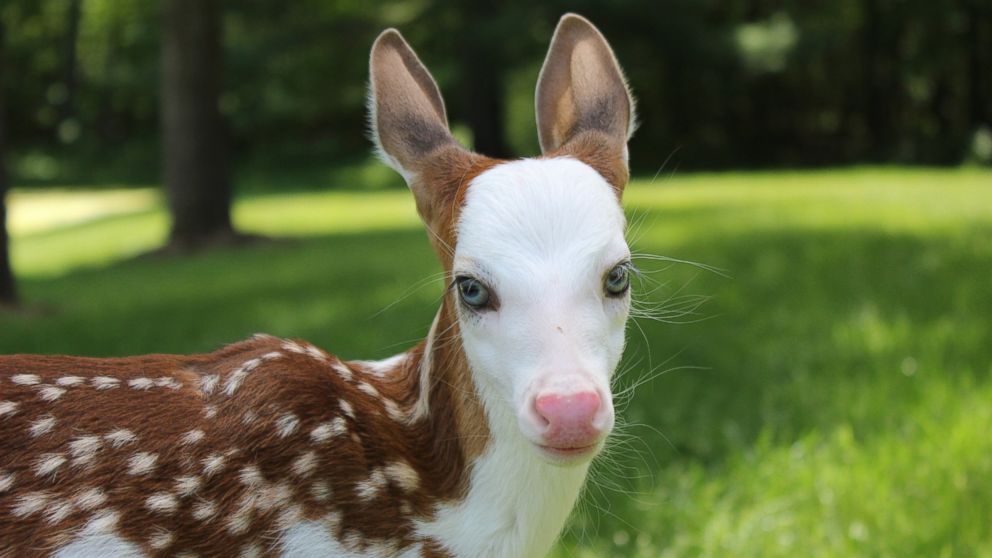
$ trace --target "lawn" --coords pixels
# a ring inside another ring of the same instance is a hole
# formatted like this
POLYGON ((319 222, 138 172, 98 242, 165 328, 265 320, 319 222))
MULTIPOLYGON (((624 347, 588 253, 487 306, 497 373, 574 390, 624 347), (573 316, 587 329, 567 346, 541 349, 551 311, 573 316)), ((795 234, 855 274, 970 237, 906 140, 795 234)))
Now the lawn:
MULTIPOLYGON (((593 481, 556 554, 561 557, 627 556, 828 557, 992 556, 992 171, 858 168, 833 171, 680 175, 633 182, 626 195, 634 251, 713 266, 720 272, 689 264, 642 257, 637 306, 664 319, 640 318, 630 325, 628 354, 616 381, 622 421, 607 453, 594 466, 593 481)), ((103 190, 93 196, 69 192, 16 192, 12 198, 13 258, 29 309, 20 315, 0 315, 0 351, 100 355, 206 351, 258 331, 309 339, 347 358, 379 358, 404 349, 425 334, 442 287, 433 276, 437 268, 406 191, 257 194, 238 200, 234 219, 242 229, 286 238, 278 242, 178 258, 132 258, 162 242, 168 223, 154 190, 103 190)))

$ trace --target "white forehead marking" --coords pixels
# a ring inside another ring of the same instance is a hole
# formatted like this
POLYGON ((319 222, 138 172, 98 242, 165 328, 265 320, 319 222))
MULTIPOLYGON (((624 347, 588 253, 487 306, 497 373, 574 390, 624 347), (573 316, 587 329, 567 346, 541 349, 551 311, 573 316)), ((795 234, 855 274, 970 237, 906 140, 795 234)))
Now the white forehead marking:
POLYGON ((624 215, 617 196, 605 179, 589 166, 575 159, 562 157, 550 159, 527 159, 498 165, 477 176, 468 190, 458 225, 458 243, 455 255, 498 267, 502 259, 520 261, 522 255, 529 259, 584 260, 610 250, 623 251, 624 215))

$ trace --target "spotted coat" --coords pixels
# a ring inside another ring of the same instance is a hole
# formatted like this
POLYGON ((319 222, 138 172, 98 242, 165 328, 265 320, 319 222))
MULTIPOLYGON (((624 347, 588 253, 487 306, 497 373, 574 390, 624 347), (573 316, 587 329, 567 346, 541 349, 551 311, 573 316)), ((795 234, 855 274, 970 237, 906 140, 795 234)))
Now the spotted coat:
MULTIPOLYGON (((465 454, 457 435, 440 437, 436 433, 453 427, 450 414, 436 413, 418 420, 409 415, 423 349, 421 345, 394 361, 395 370, 372 372, 367 364, 343 362, 308 343, 258 336, 210 354, 195 356, 156 355, 118 359, 18 356, 0 358, 0 556, 43 556, 88 533, 108 533, 131 542, 149 556, 279 555, 285 531, 303 522, 317 522, 351 551, 387 555, 446 557, 438 543, 416 535, 413 521, 430 518, 437 502, 457 498, 464 489, 465 454)), ((434 394, 439 404, 451 398, 440 391, 434 394)))

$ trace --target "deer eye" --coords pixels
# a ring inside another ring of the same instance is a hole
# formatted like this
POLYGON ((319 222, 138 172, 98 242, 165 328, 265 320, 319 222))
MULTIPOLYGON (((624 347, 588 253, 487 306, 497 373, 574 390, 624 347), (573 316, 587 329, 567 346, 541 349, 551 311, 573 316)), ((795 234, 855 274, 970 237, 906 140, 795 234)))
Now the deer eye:
POLYGON ((606 276, 604 282, 604 287, 608 296, 617 297, 621 296, 628 291, 630 284, 630 263, 621 263, 612 268, 606 276))
POLYGON ((490 291, 485 285, 475 278, 464 276, 459 276, 456 280, 459 295, 464 304, 474 309, 482 310, 491 306, 491 296, 490 291))

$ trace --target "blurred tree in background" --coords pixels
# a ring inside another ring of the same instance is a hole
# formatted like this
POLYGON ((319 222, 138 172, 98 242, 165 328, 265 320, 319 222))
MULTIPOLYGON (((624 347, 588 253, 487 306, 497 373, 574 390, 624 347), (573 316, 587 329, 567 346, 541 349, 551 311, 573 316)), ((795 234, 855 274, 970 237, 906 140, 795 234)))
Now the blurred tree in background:
POLYGON ((4 85, 7 80, 7 74, 3 62, 5 58, 5 32, 4 23, 0 19, 0 305, 14 305, 17 300, 15 285, 10 262, 9 245, 6 223, 6 195, 8 188, 8 176, 6 171, 5 160, 6 144, 5 139, 6 105, 4 101, 4 85))
POLYGON ((204 245, 230 241, 234 236, 230 218, 231 190, 228 155, 229 148, 224 120, 219 110, 219 95, 222 81, 223 57, 220 5, 217 0, 164 0, 162 59, 162 116, 164 136, 164 185, 172 217, 172 226, 169 245, 171 249, 186 250, 204 245))
MULTIPOLYGON (((455 129, 486 154, 509 156, 534 154, 533 86, 555 22, 564 11, 578 11, 595 22, 614 45, 638 98, 641 128, 630 149, 634 171, 653 173, 672 154, 671 166, 685 169, 832 165, 865 162, 948 164, 992 159, 992 0, 840 0, 825 3, 784 0, 547 1, 497 0, 298 1, 228 0, 222 5, 224 71, 217 106, 229 123, 235 169, 328 166, 366 160, 370 147, 363 137, 367 50, 376 34, 387 25, 399 27, 439 78, 455 129)), ((8 84, 11 164, 15 183, 155 181, 160 169, 160 42, 165 39, 162 3, 146 0, 4 0, 0 16, 9 29, 8 84)))

